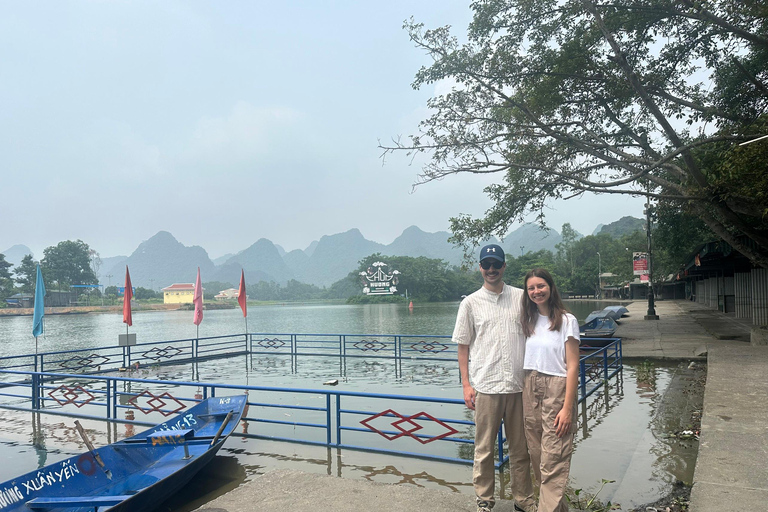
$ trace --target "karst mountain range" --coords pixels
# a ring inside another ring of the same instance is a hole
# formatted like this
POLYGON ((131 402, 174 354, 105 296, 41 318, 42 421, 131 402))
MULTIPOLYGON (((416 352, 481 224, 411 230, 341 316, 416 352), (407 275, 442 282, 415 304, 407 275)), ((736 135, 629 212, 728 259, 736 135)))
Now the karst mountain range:
MULTIPOLYGON (((129 266, 133 285, 159 290, 174 283, 193 283, 199 266, 203 282, 217 281, 235 286, 239 281, 241 269, 245 270, 247 283, 253 284, 259 281, 271 281, 283 285, 292 279, 317 286, 328 286, 345 277, 358 266, 358 262, 371 254, 379 253, 385 256, 402 256, 438 258, 455 265, 461 264, 463 255, 461 250, 447 241, 451 234, 444 231, 429 233, 411 225, 391 243, 386 245, 366 239, 358 229, 325 236, 313 242, 304 250, 299 249, 288 252, 268 239, 262 238, 240 252, 212 259, 204 247, 183 245, 169 232, 161 231, 139 245, 130 256, 102 257, 98 280, 104 285, 123 285, 125 265, 129 266)), ((554 229, 545 231, 533 224, 523 224, 499 243, 509 254, 515 255, 547 249, 554 252, 561 241, 561 235, 554 229)), ((7 250, 6 259, 15 264, 29 251, 24 245, 17 245, 7 250)), ((629 217, 604 226, 599 224, 594 233, 615 231, 615 225, 632 220, 633 230, 643 221, 629 217)))

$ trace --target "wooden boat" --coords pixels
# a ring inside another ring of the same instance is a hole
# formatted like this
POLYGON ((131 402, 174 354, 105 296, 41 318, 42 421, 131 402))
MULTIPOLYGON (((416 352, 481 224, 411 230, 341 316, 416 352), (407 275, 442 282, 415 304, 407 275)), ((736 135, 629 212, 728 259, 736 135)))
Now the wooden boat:
POLYGON ((137 435, 94 450, 85 436, 84 440, 90 449, 82 454, 44 467, 0 484, 0 512, 40 511, 61 512, 150 512, 182 487, 206 464, 213 458, 236 426, 242 415, 247 399, 246 395, 208 398, 172 419, 137 435))
POLYGON ((609 317, 598 317, 580 326, 580 333, 581 337, 597 337, 601 338, 613 336, 618 327, 615 321, 609 317))

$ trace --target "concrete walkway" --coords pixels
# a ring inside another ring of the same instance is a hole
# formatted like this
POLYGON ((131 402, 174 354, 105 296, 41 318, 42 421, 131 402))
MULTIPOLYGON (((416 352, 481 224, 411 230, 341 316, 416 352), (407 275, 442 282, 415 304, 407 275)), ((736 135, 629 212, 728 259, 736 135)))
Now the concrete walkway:
MULTIPOLYGON (((768 392, 768 347, 754 347, 748 344, 751 324, 686 301, 661 301, 656 304, 657 321, 643 319, 647 309, 647 303, 637 302, 629 306, 630 316, 623 319, 616 335, 623 337, 624 357, 691 360, 708 358, 708 370, 699 453, 694 479, 690 508, 691 512, 730 511, 768 511, 768 413, 765 403, 768 392)), ((475 511, 474 497, 464 494, 405 485, 388 485, 287 470, 274 470, 197 509, 201 512, 241 512, 259 510, 289 510, 293 512, 357 512, 363 510, 382 512, 400 512, 412 510, 422 512, 475 511)), ((514 511, 512 501, 500 500, 494 508, 496 512, 514 511)))

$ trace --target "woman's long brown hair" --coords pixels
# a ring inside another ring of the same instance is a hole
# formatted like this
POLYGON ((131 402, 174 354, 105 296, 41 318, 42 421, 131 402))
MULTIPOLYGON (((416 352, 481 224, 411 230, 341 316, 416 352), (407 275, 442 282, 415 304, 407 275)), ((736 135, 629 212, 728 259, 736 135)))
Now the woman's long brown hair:
POLYGON ((550 288, 549 307, 550 330, 557 331, 561 330, 563 319, 563 314, 569 312, 565 307, 558 292, 552 276, 545 268, 534 268, 525 275, 522 302, 522 315, 521 322, 524 333, 527 338, 533 335, 538 313, 537 305, 528 297, 527 284, 529 279, 533 277, 543 278, 550 288))

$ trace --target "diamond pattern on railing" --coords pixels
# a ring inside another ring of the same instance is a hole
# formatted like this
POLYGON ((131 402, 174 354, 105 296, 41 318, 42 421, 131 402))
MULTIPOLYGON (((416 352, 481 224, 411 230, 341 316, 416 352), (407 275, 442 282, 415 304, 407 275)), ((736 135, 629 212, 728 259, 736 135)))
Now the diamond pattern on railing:
POLYGON ((286 342, 277 338, 270 339, 265 337, 264 339, 257 341, 255 344, 263 348, 270 349, 277 349, 281 348, 286 345, 286 342))
POLYGON ((410 345, 411 349, 415 350, 421 353, 438 353, 446 350, 450 347, 445 344, 434 342, 420 341, 410 345))
POLYGON ((86 356, 74 356, 68 359, 57 362, 59 368, 67 370, 76 370, 84 368, 94 368, 98 369, 100 366, 110 362, 110 358, 99 354, 94 353, 86 356))
POLYGON ((378 352, 387 348, 387 345, 384 343, 374 339, 375 340, 362 340, 353 344, 353 348, 354 347, 362 351, 367 351, 378 352))
POLYGON ((164 416, 169 416, 177 413, 186 408, 185 405, 167 392, 157 396, 152 393, 148 390, 146 390, 129 399, 128 403, 145 414, 149 414, 152 412, 159 412, 164 416), (168 411, 161 410, 168 406, 173 407, 174 403, 178 405, 175 409, 168 411), (143 406, 139 404, 139 400, 143 402, 143 406))
POLYGON ((147 351, 142 354, 143 357, 157 361, 163 358, 170 359, 177 356, 182 353, 182 350, 176 347, 168 346, 164 348, 159 348, 155 347, 147 351))
POLYGON ((449 436, 459 432, 459 431, 449 425, 425 412, 420 412, 410 416, 404 416, 391 409, 389 409, 361 421, 360 423, 390 441, 406 436, 413 438, 422 444, 426 444, 449 436), (421 429, 425 428, 415 420, 421 419, 440 425, 446 430, 439 435, 428 437, 424 439, 413 434, 421 429), (375 427, 371 424, 374 420, 388 415, 392 415, 400 418, 390 423, 393 428, 401 432, 393 435, 384 432, 375 427))
POLYGON ((57 388, 49 392, 48 395, 60 405, 74 404, 79 408, 96 399, 94 395, 79 385, 72 387, 67 386, 62 384, 57 388))

